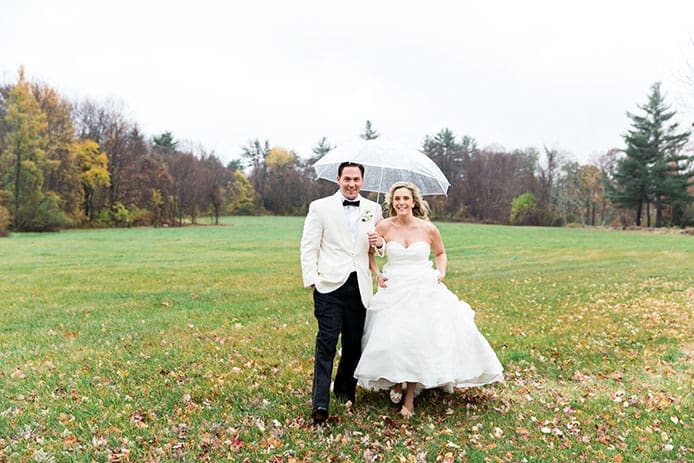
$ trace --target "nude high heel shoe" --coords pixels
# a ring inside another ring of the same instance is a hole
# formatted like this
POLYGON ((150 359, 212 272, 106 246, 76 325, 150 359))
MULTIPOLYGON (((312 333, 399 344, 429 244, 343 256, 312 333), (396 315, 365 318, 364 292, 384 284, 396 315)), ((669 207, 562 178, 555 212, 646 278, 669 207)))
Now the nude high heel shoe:
POLYGON ((402 398, 402 392, 397 392, 393 389, 391 388, 389 392, 389 396, 392 403, 397 405, 401 402, 402 398))

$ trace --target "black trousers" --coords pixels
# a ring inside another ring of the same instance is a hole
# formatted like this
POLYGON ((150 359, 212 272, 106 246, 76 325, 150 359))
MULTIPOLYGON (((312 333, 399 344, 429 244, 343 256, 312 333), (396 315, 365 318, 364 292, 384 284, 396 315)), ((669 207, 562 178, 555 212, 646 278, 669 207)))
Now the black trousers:
POLYGON ((342 351, 334 383, 334 392, 336 396, 344 400, 354 400, 357 381, 354 377, 354 372, 361 356, 361 341, 364 325, 366 310, 361 301, 356 272, 352 272, 344 285, 330 293, 323 294, 314 289, 314 313, 318 323, 318 332, 316 338, 312 401, 312 406, 328 409, 330 397, 330 383, 339 334, 342 336, 342 351))

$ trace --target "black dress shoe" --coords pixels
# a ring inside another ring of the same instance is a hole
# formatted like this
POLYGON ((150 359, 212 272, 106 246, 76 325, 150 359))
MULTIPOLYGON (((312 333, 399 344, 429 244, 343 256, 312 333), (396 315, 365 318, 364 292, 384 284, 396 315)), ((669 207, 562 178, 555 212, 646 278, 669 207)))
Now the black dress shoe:
POLYGON ((321 407, 317 407, 312 410, 311 415, 312 420, 313 418, 313 425, 322 425, 327 421, 328 417, 328 410, 321 407))

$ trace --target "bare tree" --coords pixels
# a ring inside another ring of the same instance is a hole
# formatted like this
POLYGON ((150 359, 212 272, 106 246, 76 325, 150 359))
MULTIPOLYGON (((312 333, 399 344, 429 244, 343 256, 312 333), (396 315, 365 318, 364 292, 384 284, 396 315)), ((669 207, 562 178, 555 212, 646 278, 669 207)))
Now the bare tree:
POLYGON ((550 150, 545 145, 544 149, 546 158, 546 165, 539 167, 538 177, 540 189, 539 193, 538 202, 540 207, 549 208, 552 200, 555 177, 559 168, 559 152, 555 149, 550 150))
POLYGON ((233 176, 231 171, 225 167, 220 160, 213 152, 202 157, 200 161, 201 165, 201 175, 203 195, 203 209, 209 209, 214 219, 214 224, 219 224, 219 218, 224 208, 224 190, 227 184, 233 181, 233 176))
POLYGON ((76 105, 74 116, 79 138, 95 140, 109 157, 109 170, 111 181, 105 205, 109 206, 118 202, 126 204, 131 186, 128 181, 136 170, 136 159, 143 154, 138 151, 144 147, 144 143, 134 140, 140 136, 138 127, 127 120, 115 103, 110 102, 105 105, 101 105, 89 100, 87 100, 76 105))
POLYGON ((250 168, 250 172, 249 179, 258 195, 256 198, 256 209, 260 210, 264 208, 264 204, 263 199, 267 185, 266 184, 268 180, 266 158, 270 150, 269 139, 262 144, 259 139, 249 141, 248 145, 242 147, 241 158, 246 161, 246 166, 250 168))
POLYGON ((466 216, 482 222, 507 223, 510 216, 512 200, 516 196, 523 192, 521 186, 517 181, 521 163, 519 158, 511 153, 481 150, 475 152, 466 160, 464 165, 465 175, 463 179, 464 191, 464 200, 466 216))
POLYGON ((186 216, 186 213, 191 211, 195 206, 194 202, 195 198, 195 171, 194 173, 196 159, 192 153, 187 153, 173 152, 166 156, 168 167, 168 171, 171 175, 172 179, 172 186, 174 215, 179 226, 183 225, 183 221, 186 216))

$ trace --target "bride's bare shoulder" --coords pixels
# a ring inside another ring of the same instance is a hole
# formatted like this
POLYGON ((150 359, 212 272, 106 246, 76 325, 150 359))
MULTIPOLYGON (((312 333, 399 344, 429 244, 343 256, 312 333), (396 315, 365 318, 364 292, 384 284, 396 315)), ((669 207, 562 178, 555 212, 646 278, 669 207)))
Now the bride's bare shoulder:
POLYGON ((376 226, 376 230, 379 231, 384 231, 389 229, 392 227, 393 219, 394 218, 386 218, 380 221, 379 221, 377 225, 376 226))
POLYGON ((429 230, 433 227, 435 228, 435 227, 431 221, 418 217, 416 217, 417 222, 416 222, 418 227, 429 230))
POLYGON ((423 219, 419 219, 420 221, 420 225, 424 231, 425 230, 429 235, 434 235, 439 233, 438 229, 431 221, 423 219))

